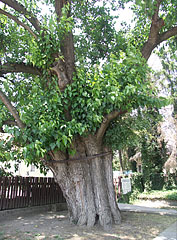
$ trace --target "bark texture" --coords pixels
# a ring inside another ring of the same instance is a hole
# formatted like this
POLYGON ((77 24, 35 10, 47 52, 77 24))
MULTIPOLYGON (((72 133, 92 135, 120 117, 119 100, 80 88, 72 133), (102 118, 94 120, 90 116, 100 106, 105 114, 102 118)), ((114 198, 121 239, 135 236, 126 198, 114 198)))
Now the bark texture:
POLYGON ((113 184, 112 163, 112 154, 110 150, 100 145, 95 136, 89 136, 86 138, 76 138, 74 142, 74 146, 78 152, 73 156, 81 159, 77 161, 72 159, 72 157, 58 151, 57 153, 50 153, 51 160, 48 164, 53 171, 56 180, 59 184, 62 190, 67 202, 69 212, 70 220, 79 225, 86 225, 90 227, 94 225, 98 221, 105 229, 109 229, 113 223, 119 224, 121 221, 121 216, 116 201, 113 184), (95 157, 92 160, 85 158, 93 155, 102 153, 104 152, 109 154, 95 157), (63 163, 62 159, 68 159, 72 160, 65 163, 63 163), (60 159, 62 163, 59 162, 60 159))

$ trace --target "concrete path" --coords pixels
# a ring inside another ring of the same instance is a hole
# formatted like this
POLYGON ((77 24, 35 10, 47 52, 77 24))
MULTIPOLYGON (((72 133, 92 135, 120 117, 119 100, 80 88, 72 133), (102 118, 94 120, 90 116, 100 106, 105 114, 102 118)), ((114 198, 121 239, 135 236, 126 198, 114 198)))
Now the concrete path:
POLYGON ((121 211, 126 211, 139 212, 157 214, 164 215, 168 215, 177 216, 177 211, 175 210, 170 209, 170 210, 165 209, 155 208, 140 206, 128 204, 119 203, 118 205, 121 211))
MULTIPOLYGON (((177 211, 175 210, 171 210, 155 208, 140 206, 128 204, 124 204, 120 203, 118 205, 121 211, 128 211, 137 212, 148 213, 164 215, 168 215, 175 216, 177 217, 177 211)), ((164 231, 158 236, 152 240, 177 240, 177 221, 174 223, 164 231)))
POLYGON ((154 240, 177 240, 177 221, 168 228, 160 234, 160 235, 153 239, 154 240))

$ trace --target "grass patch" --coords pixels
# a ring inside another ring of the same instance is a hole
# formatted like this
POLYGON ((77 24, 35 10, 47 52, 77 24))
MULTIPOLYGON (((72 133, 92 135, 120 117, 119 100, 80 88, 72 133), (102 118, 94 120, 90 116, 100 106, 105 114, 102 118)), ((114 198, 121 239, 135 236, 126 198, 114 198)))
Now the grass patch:
POLYGON ((153 190, 149 192, 144 192, 139 194, 137 198, 139 199, 143 199, 148 200, 146 199, 153 200, 157 199, 160 200, 172 200, 177 201, 177 190, 153 190))

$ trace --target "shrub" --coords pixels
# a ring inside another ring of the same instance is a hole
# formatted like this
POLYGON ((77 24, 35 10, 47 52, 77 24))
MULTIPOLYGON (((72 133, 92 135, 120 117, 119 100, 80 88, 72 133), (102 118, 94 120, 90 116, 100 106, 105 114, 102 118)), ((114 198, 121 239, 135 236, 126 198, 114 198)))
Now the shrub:
POLYGON ((164 185, 164 189, 167 190, 177 189, 177 172, 172 174, 170 173, 169 173, 165 180, 164 185))

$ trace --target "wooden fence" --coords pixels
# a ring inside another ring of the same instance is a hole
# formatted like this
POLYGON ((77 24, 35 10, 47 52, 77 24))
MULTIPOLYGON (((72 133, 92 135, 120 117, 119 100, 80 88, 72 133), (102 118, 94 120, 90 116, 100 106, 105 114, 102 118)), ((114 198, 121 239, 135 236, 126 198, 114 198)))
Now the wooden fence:
POLYGON ((16 176, 18 177, 0 177, 0 210, 19 208, 23 207, 36 206, 48 204, 60 203, 64 203, 66 202, 64 198, 61 190, 58 184, 54 182, 54 178, 49 178, 27 177, 22 177, 16 176))
MULTIPOLYGON (((33 206, 37 206, 49 204, 60 203, 64 203, 66 202, 59 185, 55 183, 54 178, 22 177, 16 176, 18 177, 0 177, 0 211, 2 210, 18 208, 33 206)), ((116 200, 120 196, 121 192, 121 177, 117 178, 114 178, 114 184, 116 196, 116 200)))

